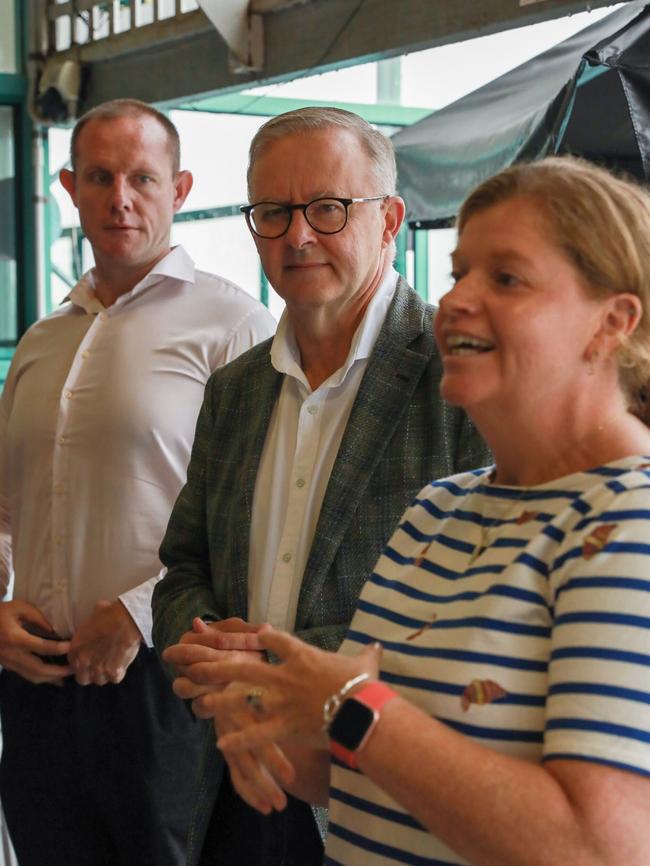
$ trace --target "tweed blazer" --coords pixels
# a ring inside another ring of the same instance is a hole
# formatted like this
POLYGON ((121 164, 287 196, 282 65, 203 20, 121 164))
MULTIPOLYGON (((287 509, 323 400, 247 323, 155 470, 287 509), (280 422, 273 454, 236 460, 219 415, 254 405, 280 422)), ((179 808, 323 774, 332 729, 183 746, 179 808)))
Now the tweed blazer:
MULTIPOLYGON (((433 336, 433 310, 401 278, 362 379, 327 487, 298 600, 295 633, 306 641, 334 650, 340 645, 354 611, 359 593, 399 519, 415 495, 430 480, 488 464, 489 452, 463 412, 443 402, 438 393, 442 367, 433 336)), ((156 588, 153 600, 153 637, 158 652, 177 642, 196 616, 218 619, 235 616, 247 619, 249 537, 254 486, 269 422, 284 378, 270 364, 270 340, 256 346, 210 376, 198 421, 186 484, 176 501, 159 555, 169 571, 156 588)), ((200 786, 205 813, 192 830, 190 863, 198 859, 197 844, 220 782, 212 730, 210 756, 200 786)))

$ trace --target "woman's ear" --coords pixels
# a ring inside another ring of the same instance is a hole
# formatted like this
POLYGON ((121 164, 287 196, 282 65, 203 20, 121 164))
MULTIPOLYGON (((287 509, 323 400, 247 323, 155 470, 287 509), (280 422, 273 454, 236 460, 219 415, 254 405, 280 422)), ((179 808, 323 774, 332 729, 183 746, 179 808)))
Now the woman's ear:
POLYGON ((608 358, 614 355, 625 341, 636 329, 641 319, 643 312, 642 304, 639 297, 631 293, 619 293, 608 297, 603 306, 600 327, 590 342, 587 351, 587 359, 600 356, 608 358))

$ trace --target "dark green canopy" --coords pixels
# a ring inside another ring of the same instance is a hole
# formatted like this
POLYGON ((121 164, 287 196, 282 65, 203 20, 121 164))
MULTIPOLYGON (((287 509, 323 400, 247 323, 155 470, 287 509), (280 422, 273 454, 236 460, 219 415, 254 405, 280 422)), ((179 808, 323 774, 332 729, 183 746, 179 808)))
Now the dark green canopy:
POLYGON ((400 192, 407 201, 407 219, 417 227, 436 227, 453 217, 468 192, 486 178, 513 162, 568 151, 646 179, 650 179, 650 6, 643 2, 630 3, 529 61, 395 135, 400 192))

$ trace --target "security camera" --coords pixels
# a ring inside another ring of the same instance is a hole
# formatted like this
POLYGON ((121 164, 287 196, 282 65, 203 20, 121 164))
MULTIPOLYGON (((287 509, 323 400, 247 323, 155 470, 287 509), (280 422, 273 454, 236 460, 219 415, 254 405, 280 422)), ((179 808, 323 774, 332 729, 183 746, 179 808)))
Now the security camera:
POLYGON ((38 115, 46 122, 63 122, 76 117, 81 85, 81 66, 75 61, 67 60, 62 62, 49 61, 45 64, 39 81, 36 99, 36 107, 38 115))

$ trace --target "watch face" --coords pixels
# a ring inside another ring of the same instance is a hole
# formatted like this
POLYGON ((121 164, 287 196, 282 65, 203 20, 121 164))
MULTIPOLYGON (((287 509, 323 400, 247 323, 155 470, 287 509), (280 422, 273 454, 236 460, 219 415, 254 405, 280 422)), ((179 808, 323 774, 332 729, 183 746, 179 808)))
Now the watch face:
POLYGON ((329 729, 329 737, 337 743, 350 751, 355 752, 362 742, 375 717, 375 710, 349 697, 342 705, 332 722, 329 729))

